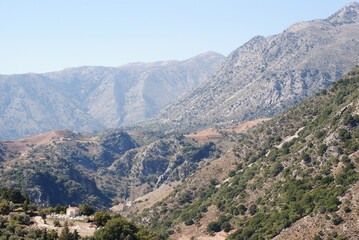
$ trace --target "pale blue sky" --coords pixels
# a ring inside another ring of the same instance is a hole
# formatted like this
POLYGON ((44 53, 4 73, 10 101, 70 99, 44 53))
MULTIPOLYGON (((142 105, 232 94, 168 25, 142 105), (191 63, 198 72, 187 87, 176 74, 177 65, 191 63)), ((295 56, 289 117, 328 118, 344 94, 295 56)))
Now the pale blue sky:
POLYGON ((0 27, 1 31, 0 50, 0 74, 35 72, 45 72, 59 70, 68 67, 73 67, 86 65, 107 66, 118 66, 131 62, 144 62, 174 59, 183 60, 206 51, 212 50, 226 55, 256 35, 266 36, 280 33, 286 28, 295 22, 328 17, 351 1, 345 0, 151 0, 14 0, 0 0, 0 27))

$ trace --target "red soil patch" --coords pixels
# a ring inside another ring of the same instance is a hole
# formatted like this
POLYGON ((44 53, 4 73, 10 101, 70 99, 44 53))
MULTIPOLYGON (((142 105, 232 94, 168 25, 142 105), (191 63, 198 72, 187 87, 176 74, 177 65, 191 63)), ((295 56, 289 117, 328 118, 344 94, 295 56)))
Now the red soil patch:
POLYGON ((187 135, 183 135, 187 138, 191 138, 194 139, 199 142, 212 141, 218 140, 222 138, 223 138, 223 136, 220 131, 225 132, 230 132, 241 133, 245 132, 251 128, 263 122, 268 121, 271 119, 269 118, 261 118, 263 119, 258 119, 250 121, 237 124, 226 129, 221 130, 213 129, 215 128, 210 128, 203 130, 202 131, 187 135))
POLYGON ((195 133, 187 135, 183 135, 187 138, 191 138, 194 139, 199 142, 209 141, 212 140, 219 139, 223 137, 221 133, 217 130, 212 128, 209 128, 202 131, 195 133))
POLYGON ((271 120, 271 118, 260 118, 262 119, 258 119, 250 121, 237 124, 232 127, 228 128, 227 131, 233 131, 231 132, 241 133, 245 132, 249 129, 263 122, 271 120))

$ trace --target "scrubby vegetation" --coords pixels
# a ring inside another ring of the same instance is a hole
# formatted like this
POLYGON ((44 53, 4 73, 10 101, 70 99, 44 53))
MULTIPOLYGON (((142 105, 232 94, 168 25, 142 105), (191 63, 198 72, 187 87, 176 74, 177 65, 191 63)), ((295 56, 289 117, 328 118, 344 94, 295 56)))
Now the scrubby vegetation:
POLYGON ((201 220, 210 206, 215 206, 219 216, 217 220, 210 222, 207 226, 207 231, 211 233, 223 230, 228 231, 233 228, 237 229, 228 239, 269 239, 279 234, 281 230, 290 226, 299 219, 310 214, 332 214, 332 224, 337 225, 342 223, 343 219, 336 214, 342 203, 339 199, 359 178, 358 170, 359 164, 357 152, 359 148, 359 117, 358 113, 359 105, 359 68, 355 68, 349 75, 334 83, 332 87, 319 93, 315 96, 294 107, 245 136, 238 139, 238 145, 232 150, 237 159, 237 168, 232 170, 228 174, 230 180, 222 183, 213 178, 204 188, 190 190, 183 186, 167 198, 143 214, 147 218, 151 218, 151 227, 168 235, 175 233, 178 225, 182 223, 200 226, 201 220))

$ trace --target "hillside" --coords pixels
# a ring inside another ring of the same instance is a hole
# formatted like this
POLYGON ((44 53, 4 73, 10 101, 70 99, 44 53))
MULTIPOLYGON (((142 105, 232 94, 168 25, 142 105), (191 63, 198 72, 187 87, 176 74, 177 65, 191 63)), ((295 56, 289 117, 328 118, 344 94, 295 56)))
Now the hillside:
MULTIPOLYGON (((264 123, 246 135, 241 135, 236 138, 236 144, 231 150, 222 154, 220 158, 211 160, 190 176, 167 197, 141 213, 137 220, 176 239, 333 239, 356 239, 359 231, 357 222, 358 218, 359 143, 359 66, 327 89, 291 108, 284 113, 264 123)), ((129 210, 128 216, 136 216, 136 212, 129 210)))
POLYGON ((359 4, 354 2, 347 5, 327 19, 297 23, 284 30, 281 34, 266 37, 260 36, 255 37, 234 51, 228 56, 219 69, 211 78, 209 82, 201 85, 165 109, 145 126, 171 131, 177 129, 200 128, 227 121, 241 122, 266 117, 271 117, 293 105, 313 95, 318 91, 328 87, 334 81, 341 77, 359 62, 358 52, 359 48, 359 4))
POLYGON ((0 176, 3 186, 20 188, 24 193, 25 191, 38 206, 53 206, 57 204, 66 205, 73 205, 85 203, 101 208, 110 206, 116 203, 123 203, 137 198, 160 187, 178 183, 182 181, 197 168, 202 160, 219 154, 221 150, 212 143, 200 143, 182 136, 169 136, 165 137, 155 132, 136 132, 128 133, 118 130, 109 130, 91 134, 81 134, 66 130, 57 130, 14 141, 0 141, 0 176))
POLYGON ((0 89, 1 93, 0 100, 0 140, 11 140, 58 129, 68 129, 78 131, 91 131, 97 129, 112 128, 135 123, 149 119, 180 96, 207 80, 224 58, 221 54, 208 52, 183 61, 165 61, 149 63, 135 63, 117 67, 83 67, 66 69, 62 71, 38 74, 0 75, 0 89))

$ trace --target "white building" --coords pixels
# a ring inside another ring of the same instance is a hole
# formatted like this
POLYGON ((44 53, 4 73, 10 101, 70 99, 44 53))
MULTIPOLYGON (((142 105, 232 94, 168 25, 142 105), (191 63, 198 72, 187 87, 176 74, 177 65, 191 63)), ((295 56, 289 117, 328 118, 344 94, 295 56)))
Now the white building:
POLYGON ((69 204, 69 206, 66 210, 66 215, 72 217, 81 215, 80 214, 80 209, 77 207, 71 207, 69 204))

